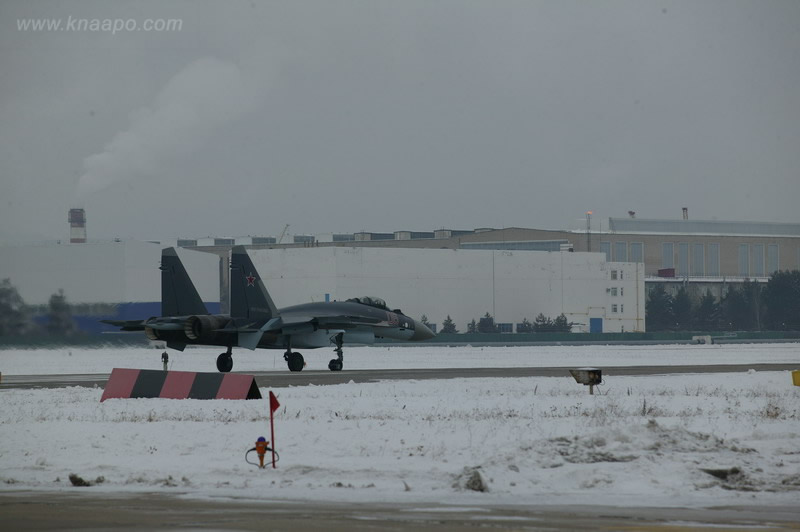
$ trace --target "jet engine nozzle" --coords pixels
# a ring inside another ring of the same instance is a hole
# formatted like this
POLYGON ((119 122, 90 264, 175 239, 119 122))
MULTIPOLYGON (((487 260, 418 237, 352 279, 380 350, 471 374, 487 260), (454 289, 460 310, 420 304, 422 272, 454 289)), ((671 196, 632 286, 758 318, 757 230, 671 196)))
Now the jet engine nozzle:
POLYGON ((226 317, 210 315, 200 315, 198 316, 190 316, 184 323, 184 333, 189 340, 202 341, 209 341, 214 339, 219 335, 218 330, 223 328, 229 323, 230 319, 226 317))
POLYGON ((158 331, 150 327, 145 327, 144 330, 145 334, 149 340, 153 340, 153 341, 161 339, 159 335, 158 331))

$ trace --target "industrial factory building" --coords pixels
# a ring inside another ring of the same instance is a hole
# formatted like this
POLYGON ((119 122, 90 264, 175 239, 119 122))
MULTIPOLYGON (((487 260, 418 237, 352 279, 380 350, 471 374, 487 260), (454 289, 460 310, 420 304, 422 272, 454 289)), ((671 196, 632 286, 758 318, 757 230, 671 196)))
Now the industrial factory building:
MULTIPOLYGON (((502 332, 515 332, 517 324, 526 318, 531 321, 540 313, 552 318, 564 313, 576 332, 644 331, 644 272, 640 264, 607 262, 601 253, 589 253, 512 251, 311 247, 249 251, 278 307, 312 301, 340 300, 365 295, 383 297, 392 308, 399 308, 416 316, 427 315, 431 323, 440 324, 449 314, 460 331, 465 331, 468 322, 490 312, 502 332)), ((81 329, 92 332, 114 329, 99 323, 99 319, 137 319, 160 315, 160 244, 127 241, 121 242, 4 246, 0 255, 0 276, 10 279, 28 305, 46 305, 51 295, 63 289, 81 329)), ((229 257, 182 249, 178 251, 210 312, 227 311, 229 257)))
MULTIPOLYGON (((467 248, 426 249, 356 246, 373 241, 369 233, 359 233, 349 242, 331 238, 328 246, 319 246, 313 237, 289 248, 275 244, 250 242, 252 258, 278 306, 286 306, 311 301, 341 300, 365 295, 381 297, 392 305, 416 316, 426 315, 431 323, 439 326, 448 314, 461 331, 488 313, 492 315, 501 332, 515 332, 518 324, 542 314, 552 319, 564 313, 574 332, 644 331, 644 266, 629 262, 609 262, 604 254, 573 252, 563 244, 546 252, 524 249, 467 248)), ((112 329, 99 323, 100 319, 139 319, 160 315, 160 272, 158 267, 162 248, 179 242, 94 242, 86 238, 86 214, 78 208, 69 212, 70 242, 4 246, 0 255, 0 278, 9 278, 27 304, 45 306, 52 295, 63 289, 82 330, 95 332, 112 329)), ((236 239, 215 239, 205 242, 181 242, 194 248, 179 247, 181 257, 210 311, 226 313, 229 289, 229 252, 236 239)), ((471 236, 465 232, 459 235, 448 231, 426 234, 409 232, 390 242, 436 241, 471 236)))
POLYGON ((641 264, 607 262, 601 253, 591 253, 471 250, 400 249, 345 247, 315 247, 310 248, 250 250, 254 263, 278 307, 311 301, 341 300, 362 295, 382 297, 391 308, 398 308, 413 316, 426 315, 431 323, 440 326, 448 314, 462 333, 472 319, 477 320, 489 312, 502 332, 515 332, 518 324, 526 317, 531 322, 540 313, 553 319, 563 313, 572 324, 574 332, 605 332, 644 331, 644 272, 641 264))
MULTIPOLYGON (((459 230, 442 229, 428 232, 397 231, 390 233, 372 233, 303 235, 301 240, 264 243, 248 237, 228 240, 256 248, 354 246, 363 248, 493 250, 520 251, 558 251, 568 249, 578 252, 602 253, 607 262, 633 262, 643 265, 648 290, 657 284, 665 285, 672 292, 683 286, 688 287, 691 293, 698 294, 710 290, 720 298, 728 287, 750 280, 765 283, 775 271, 800 269, 800 224, 709 220, 692 220, 685 208, 680 219, 640 219, 632 211, 628 217, 603 220, 587 218, 584 227, 571 230, 550 230, 519 228, 459 230)), ((229 246, 207 239, 190 243, 197 248, 224 255, 229 246)))
POLYGON ((336 234, 162 240, 158 242, 95 242, 86 237, 85 213, 78 208, 70 211, 70 242, 4 246, 0 255, 0 278, 9 278, 29 305, 44 305, 60 288, 75 307, 82 329, 97 331, 100 318, 125 319, 144 318, 160 314, 160 277, 158 267, 162 247, 176 246, 210 311, 226 312, 228 296, 228 259, 232 245, 245 244, 279 307, 310 301, 340 300, 365 295, 382 297, 392 306, 440 325, 449 314, 460 331, 489 312, 503 332, 514 332, 523 318, 532 321, 539 313, 552 318, 564 313, 576 332, 644 331, 646 291, 660 283, 674 290, 684 285, 696 294, 710 288, 719 298, 728 286, 748 280, 766 282, 773 271, 800 269, 800 224, 690 220, 685 210, 681 219, 661 220, 610 217, 603 227, 587 218, 585 230, 558 231, 520 228, 336 234))
POLYGON ((725 279, 734 281, 743 279, 766 280, 774 271, 800 269, 800 224, 689 219, 686 209, 680 219, 639 219, 632 214, 626 218, 611 218, 600 221, 587 219, 585 228, 569 230, 550 230, 519 228, 459 230, 442 229, 428 232, 397 231, 390 233, 372 233, 299 235, 279 241, 273 237, 211 238, 195 240, 168 241, 172 245, 185 246, 222 254, 235 243, 259 248, 278 247, 339 246, 356 247, 556 251, 568 249, 578 252, 599 252, 604 254, 607 261, 642 263, 648 278, 702 280, 725 279))

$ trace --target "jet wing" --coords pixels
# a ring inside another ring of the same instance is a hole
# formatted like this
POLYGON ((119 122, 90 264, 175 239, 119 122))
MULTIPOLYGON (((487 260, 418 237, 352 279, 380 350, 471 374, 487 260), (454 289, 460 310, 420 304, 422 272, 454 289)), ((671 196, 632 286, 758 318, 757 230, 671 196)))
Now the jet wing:
MULTIPOLYGON (((359 325, 373 325, 381 322, 381 319, 361 316, 349 316, 345 315, 320 317, 309 314, 283 314, 279 317, 268 320, 260 327, 256 328, 252 324, 234 329, 238 334, 238 346, 254 350, 265 332, 279 332, 285 336, 309 334, 319 329, 351 329, 359 325)), ((230 330, 224 330, 219 332, 235 332, 230 330)))
POLYGON ((280 318, 273 318, 265 322, 259 329, 247 328, 242 328, 237 330, 238 334, 238 346, 248 348, 246 349, 254 350, 257 346, 261 338, 265 332, 272 330, 276 328, 280 328, 280 318))
POLYGON ((99 320, 102 322, 114 326, 119 327, 121 331, 143 331, 145 328, 145 320, 99 320))

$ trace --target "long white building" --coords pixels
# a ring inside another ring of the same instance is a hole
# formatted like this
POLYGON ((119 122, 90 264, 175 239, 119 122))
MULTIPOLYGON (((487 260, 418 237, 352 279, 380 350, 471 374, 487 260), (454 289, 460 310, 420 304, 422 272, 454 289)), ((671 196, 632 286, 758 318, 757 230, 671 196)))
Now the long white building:
POLYGON ((391 308, 399 308, 411 316, 426 315, 430 322, 439 325, 449 314, 460 331, 464 332, 468 323, 489 312, 504 332, 512 332, 525 317, 531 321, 540 313, 553 319, 563 313, 573 325, 573 332, 643 332, 645 328, 644 266, 640 263, 607 262, 603 253, 480 250, 320 247, 249 250, 255 264, 278 307, 311 301, 340 300, 363 295, 382 297, 391 308))
MULTIPOLYGON (((644 272, 642 263, 608 262, 604 253, 449 249, 346 247, 311 247, 248 250, 278 307, 311 301, 340 300, 365 295, 382 297, 391 306, 416 317, 424 315, 439 328, 448 314, 462 333, 470 322, 490 313, 503 332, 512 332, 525 317, 532 322, 540 312, 551 319, 563 313, 573 325, 573 332, 624 332, 644 331, 645 303, 644 272)), ((99 319, 140 319, 160 314, 160 245, 146 242, 127 241, 96 243, 0 246, 0 278, 9 278, 28 305, 46 305, 51 295, 63 289, 81 329, 94 332, 114 329, 99 323, 99 319)), ((226 251, 218 254, 180 249, 179 253, 200 294, 211 312, 226 311, 228 273, 226 251)))

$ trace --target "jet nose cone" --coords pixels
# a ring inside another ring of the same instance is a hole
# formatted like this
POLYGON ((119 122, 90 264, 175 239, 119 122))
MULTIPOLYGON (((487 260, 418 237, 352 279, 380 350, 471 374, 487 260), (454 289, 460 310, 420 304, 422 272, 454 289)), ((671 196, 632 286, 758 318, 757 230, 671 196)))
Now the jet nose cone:
POLYGON ((414 320, 415 330, 414 328, 414 333, 410 339, 410 340, 415 341, 420 341, 430 339, 435 337, 436 335, 433 331, 424 324, 418 321, 414 320))

